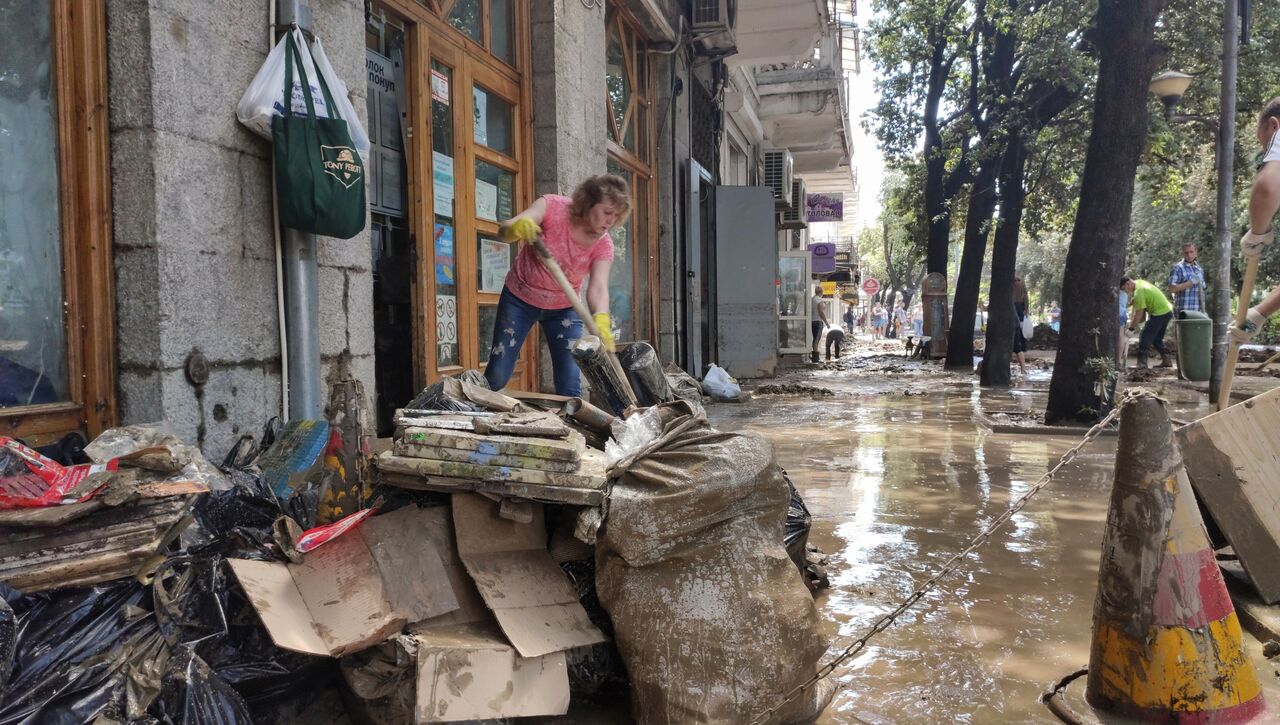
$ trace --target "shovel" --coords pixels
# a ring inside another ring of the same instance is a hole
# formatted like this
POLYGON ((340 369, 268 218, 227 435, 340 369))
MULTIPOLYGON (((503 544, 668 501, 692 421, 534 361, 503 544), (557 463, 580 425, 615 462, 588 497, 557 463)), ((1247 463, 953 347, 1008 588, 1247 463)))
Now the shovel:
MULTIPOLYGON (((1238 362, 1239 343, 1229 337, 1227 354, 1217 404, 1218 410, 1223 410, 1230 406, 1230 395, 1236 366, 1238 362)), ((1238 328, 1245 320, 1250 304, 1259 264, 1259 257, 1255 256, 1248 259, 1235 318, 1235 322, 1238 328)))
MULTIPOLYGON (((600 333, 587 306, 583 303, 557 262, 546 247, 541 238, 537 238, 532 243, 543 265, 553 277, 582 321, 586 332, 599 338, 600 333)), ((607 355, 611 366, 616 373, 629 403, 634 407, 638 402, 627 376, 614 352, 610 351, 607 355)))

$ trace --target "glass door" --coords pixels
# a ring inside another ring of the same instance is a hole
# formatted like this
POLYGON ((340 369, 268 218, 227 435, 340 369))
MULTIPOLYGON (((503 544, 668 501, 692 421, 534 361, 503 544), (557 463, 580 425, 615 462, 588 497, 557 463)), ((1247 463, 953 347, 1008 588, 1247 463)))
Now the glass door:
MULTIPOLYGON (((499 239, 499 223, 521 211, 528 202, 521 176, 524 151, 520 109, 521 87, 507 72, 495 70, 488 55, 479 56, 469 44, 459 43, 450 30, 431 37, 429 87, 431 99, 431 174, 432 242, 427 252, 432 260, 432 308, 435 369, 433 377, 454 374, 465 368, 485 369, 490 355, 499 299, 518 248, 499 239)), ((537 336, 530 335, 508 386, 527 389, 533 381, 530 362, 537 354, 537 336)))
POLYGON ((779 351, 785 354, 794 353, 803 354, 810 351, 809 336, 809 318, 812 293, 810 279, 810 256, 808 251, 788 251, 779 253, 778 284, 779 351))

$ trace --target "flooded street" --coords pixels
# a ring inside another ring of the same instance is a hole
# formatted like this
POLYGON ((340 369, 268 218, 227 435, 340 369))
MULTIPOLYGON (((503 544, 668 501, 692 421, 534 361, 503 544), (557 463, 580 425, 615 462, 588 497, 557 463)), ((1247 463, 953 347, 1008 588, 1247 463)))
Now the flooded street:
MULTIPOLYGON (((836 640, 855 636, 900 602, 1041 477, 1080 437, 990 433, 975 421, 975 410, 1042 409, 1049 379, 1047 371, 1033 371, 1030 379, 1013 391, 980 391, 973 377, 918 370, 906 365, 889 373, 860 370, 821 370, 787 376, 786 381, 828 388, 837 395, 823 398, 762 396, 742 405, 719 404, 708 407, 713 424, 724 430, 755 430, 773 442, 780 464, 792 475, 814 517, 810 541, 831 556, 831 588, 817 600, 836 640)), ((820 723, 1058 722, 1036 698, 1054 681, 1085 665, 1089 658, 1091 617, 1115 451, 1115 437, 1100 437, 951 577, 878 637, 838 677, 842 689, 820 723)), ((1276 667, 1263 658, 1259 643, 1246 637, 1273 712, 1280 712, 1276 667)), ((1208 412, 1173 399, 1170 413, 1189 420, 1208 412)), ((1082 711, 1083 680, 1072 687, 1072 705, 1082 711)))

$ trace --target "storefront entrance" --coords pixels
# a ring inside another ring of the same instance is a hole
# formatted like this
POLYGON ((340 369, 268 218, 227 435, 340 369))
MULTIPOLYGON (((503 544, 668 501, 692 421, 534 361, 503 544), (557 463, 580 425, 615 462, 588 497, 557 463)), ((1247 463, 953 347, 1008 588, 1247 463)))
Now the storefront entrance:
MULTIPOLYGON (((370 5, 366 37, 371 135, 376 159, 370 161, 372 226, 380 428, 389 426, 391 412, 432 380, 470 368, 484 369, 489 354, 499 297, 518 248, 498 239, 498 223, 523 209, 532 199, 527 91, 527 7, 509 0, 455 0, 428 7, 417 0, 390 0, 370 5), (391 68, 391 80, 374 72, 381 63, 391 68)), ((538 339, 531 334, 509 386, 532 388, 538 339)))

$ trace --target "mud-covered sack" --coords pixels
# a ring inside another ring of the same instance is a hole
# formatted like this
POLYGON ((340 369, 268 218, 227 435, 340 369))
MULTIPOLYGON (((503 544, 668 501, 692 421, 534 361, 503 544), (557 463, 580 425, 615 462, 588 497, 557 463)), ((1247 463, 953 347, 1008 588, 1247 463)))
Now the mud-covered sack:
MULTIPOLYGON (((767 441, 755 434, 718 432, 682 401, 661 406, 662 435, 654 442, 613 466, 610 477, 616 477, 597 550, 597 592, 615 627, 616 639, 632 684, 633 715, 639 723, 745 723, 779 703, 786 692, 812 676, 826 647, 818 612, 798 570, 782 544, 790 492, 767 441)), ((820 694, 810 692, 775 717, 772 722, 804 722, 815 718, 831 695, 828 688, 820 694)))

